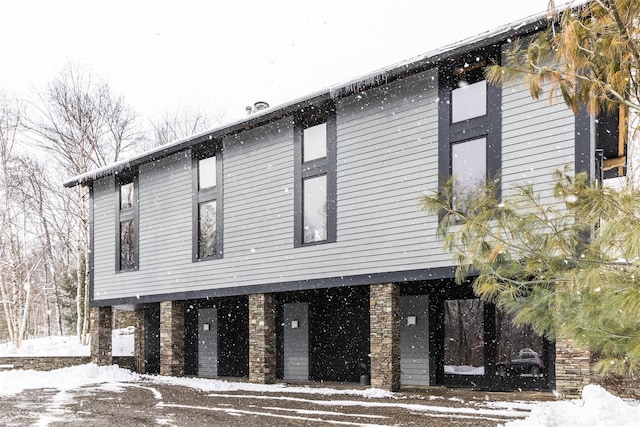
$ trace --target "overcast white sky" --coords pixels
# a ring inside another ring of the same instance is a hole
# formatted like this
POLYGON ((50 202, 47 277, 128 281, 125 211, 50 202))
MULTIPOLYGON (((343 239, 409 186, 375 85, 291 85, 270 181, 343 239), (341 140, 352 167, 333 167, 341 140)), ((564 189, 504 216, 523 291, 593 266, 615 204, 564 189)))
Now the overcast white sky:
POLYGON ((105 81, 144 117, 151 118, 181 108, 213 113, 226 109, 226 119, 242 117, 245 107, 260 99, 276 105, 457 41, 546 10, 548 0, 467 0, 449 1, 421 0, 365 1, 331 0, 306 1, 276 0, 223 0, 140 1, 130 0, 90 1, 81 0, 6 0, 1 2, 0 27, 0 90, 21 95, 37 91, 69 62, 83 65, 105 81))

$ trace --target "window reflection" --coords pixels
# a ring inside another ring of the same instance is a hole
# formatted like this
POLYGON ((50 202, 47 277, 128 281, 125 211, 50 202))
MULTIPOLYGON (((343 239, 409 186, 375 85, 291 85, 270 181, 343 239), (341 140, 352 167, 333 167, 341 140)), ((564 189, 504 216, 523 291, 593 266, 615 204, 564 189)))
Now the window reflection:
POLYGON ((128 209, 133 207, 133 200, 134 186, 132 181, 128 183, 120 185, 120 209, 128 209))
POLYGON ((134 220, 126 220, 120 222, 120 270, 130 270, 135 268, 135 256, 134 252, 135 248, 134 239, 134 220))
POLYGON ((208 202, 202 203, 199 206, 199 221, 198 225, 199 229, 199 258, 203 258, 212 257, 217 255, 216 240, 216 200, 208 202))
POLYGON ((307 243, 327 240, 327 218, 326 203, 327 205, 326 175, 303 179, 303 226, 304 230, 303 235, 303 242, 307 243))
POLYGON ((467 211, 470 203, 478 194, 479 189, 486 184, 486 138, 483 138, 452 144, 452 174, 454 178, 454 189, 453 208, 463 212, 467 211))
POLYGON ((445 374, 462 375, 484 375, 484 303, 478 299, 463 299, 461 300, 446 300, 445 305, 445 332, 444 355, 444 368, 445 374))
POLYGON ((486 79, 475 83, 469 84, 467 82, 461 81, 458 88, 452 90, 452 108, 451 112, 452 118, 452 123, 454 123, 473 118, 482 116, 487 113, 487 92, 486 79))
POLYGON ((539 336, 529 327, 515 327, 513 324, 513 316, 497 311, 496 316, 496 374, 500 377, 539 377, 543 375, 545 366, 543 359, 543 339, 539 336))

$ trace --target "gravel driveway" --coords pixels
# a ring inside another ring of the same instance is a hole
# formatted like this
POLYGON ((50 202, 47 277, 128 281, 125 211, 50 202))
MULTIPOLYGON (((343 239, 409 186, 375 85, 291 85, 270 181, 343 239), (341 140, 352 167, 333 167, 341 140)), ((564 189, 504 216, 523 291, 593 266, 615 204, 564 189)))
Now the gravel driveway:
POLYGON ((472 392, 467 390, 435 389, 421 391, 397 393, 394 398, 373 399, 347 395, 333 395, 269 392, 205 392, 187 387, 154 383, 151 379, 132 383, 108 383, 65 391, 46 389, 26 391, 14 396, 0 396, 0 425, 7 426, 163 426, 321 426, 334 425, 357 426, 461 426, 485 427, 501 425, 508 421, 526 416, 531 406, 531 400, 550 399, 550 394, 521 393, 517 394, 472 392))

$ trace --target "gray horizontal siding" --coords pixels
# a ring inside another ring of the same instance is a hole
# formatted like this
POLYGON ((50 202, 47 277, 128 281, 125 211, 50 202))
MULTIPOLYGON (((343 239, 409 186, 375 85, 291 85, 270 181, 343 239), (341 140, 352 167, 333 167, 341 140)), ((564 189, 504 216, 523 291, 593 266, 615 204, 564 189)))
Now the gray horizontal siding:
MULTIPOLYGON (((161 268, 165 271, 170 272, 185 262, 191 260, 191 211, 192 191, 191 174, 173 172, 171 177, 167 178, 167 171, 186 170, 191 163, 190 156, 179 154, 160 161, 144 165, 139 171, 139 247, 140 251, 139 262, 141 271, 150 268, 161 268), (166 243, 170 241, 170 247, 165 247, 166 243)), ((138 271, 137 276, 145 276, 138 271)), ((131 273, 123 273, 122 276, 131 273)))
POLYGON ((541 195, 541 200, 546 203, 553 203, 552 190, 554 184, 552 175, 554 171, 575 164, 575 118, 571 110, 557 96, 551 103, 546 93, 538 100, 532 100, 528 87, 520 82, 513 82, 504 87, 502 93, 503 112, 502 117, 502 182, 503 196, 508 197, 517 185, 532 184, 535 191, 541 195))
MULTIPOLYGON (((95 279, 98 299, 106 299, 312 279, 419 269, 448 264, 449 256, 441 253, 439 243, 434 238, 435 218, 429 218, 417 209, 420 195, 437 187, 437 130, 437 91, 433 84, 435 72, 427 72, 339 101, 337 108, 338 154, 337 164, 338 242, 299 248, 293 248, 293 126, 290 119, 284 119, 260 128, 230 137, 224 142, 224 255, 222 259, 192 263, 191 258, 191 155, 180 154, 142 167, 140 171, 140 271, 113 274, 114 242, 113 198, 110 212, 96 219, 96 229, 107 230, 95 235, 102 240, 96 255, 95 279)), ((95 201, 114 197, 100 191, 95 201)))
MULTIPOLYGON (((451 257, 441 251, 441 243, 435 239, 436 218, 424 215, 418 208, 419 198, 426 191, 433 191, 438 185, 438 124, 436 71, 428 71, 337 101, 337 242, 294 248, 294 208, 293 125, 289 117, 227 138, 224 142, 223 258, 192 263, 192 177, 190 153, 185 152, 141 166, 139 183, 140 253, 140 271, 115 274, 115 199, 112 179, 98 180, 94 188, 94 210, 95 232, 94 259, 95 299, 111 299, 297 281, 424 269, 449 265, 451 257)), ((523 89, 515 87, 504 90, 503 131, 503 182, 507 185, 529 179, 535 180, 572 159, 573 117, 563 106, 549 106, 543 101, 532 102, 523 89), (539 129, 546 119, 558 124, 546 132, 539 129), (533 158, 537 160, 534 170, 526 163, 533 158), (542 121, 536 115, 546 115, 542 121)))
POLYGON ((450 256, 442 254, 439 243, 433 239, 436 222, 419 211, 418 204, 421 193, 437 188, 437 89, 433 84, 434 72, 425 74, 398 82, 378 100, 374 93, 348 98, 341 104, 342 114, 338 115, 338 210, 339 218, 338 237, 353 242, 362 247, 361 254, 350 253, 356 259, 363 257, 372 265, 372 261, 379 260, 380 265, 395 263, 399 270, 447 264, 450 256))

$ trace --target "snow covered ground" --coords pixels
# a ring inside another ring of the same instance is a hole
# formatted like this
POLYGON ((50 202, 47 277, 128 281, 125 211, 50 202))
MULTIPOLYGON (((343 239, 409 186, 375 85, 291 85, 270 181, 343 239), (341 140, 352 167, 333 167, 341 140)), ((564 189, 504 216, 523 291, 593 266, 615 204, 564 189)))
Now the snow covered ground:
MULTIPOLYGON (((90 356, 90 345, 80 345, 78 338, 74 336, 52 336, 23 341, 21 348, 17 349, 14 345, 8 342, 0 345, 0 357, 29 356, 41 356, 45 357, 58 356, 90 356)), ((113 356, 132 356, 134 347, 134 330, 132 326, 129 328, 117 329, 112 332, 112 352, 113 356)))
MULTIPOLYGON (((411 406, 408 410, 422 412, 434 411, 432 405, 406 405, 399 399, 400 395, 377 389, 343 389, 290 386, 282 384, 266 385, 198 378, 172 377, 139 375, 115 366, 101 367, 91 364, 85 365, 46 372, 12 370, 0 372, 0 397, 14 395, 30 389, 53 389, 62 392, 67 392, 89 385, 101 385, 110 389, 116 389, 124 384, 143 384, 147 387, 151 384, 177 385, 211 393, 232 392, 242 391, 249 393, 247 397, 256 398, 252 393, 314 394, 331 396, 344 395, 364 397, 369 400, 359 400, 339 401, 342 406, 398 407, 411 406), (378 400, 385 399, 385 403, 378 400)), ((508 422, 505 427, 576 427, 580 426, 617 427, 637 426, 640 418, 640 406, 637 401, 629 402, 613 396, 599 386, 589 385, 584 390, 582 399, 548 402, 499 401, 486 403, 486 409, 473 409, 473 414, 491 416, 513 413, 515 411, 530 411, 530 415, 525 419, 508 422)), ((470 408, 442 408, 448 412, 467 412, 470 408)), ((290 397, 292 401, 298 398, 290 397)))
MULTIPOLYGON (((370 399, 348 401, 355 406, 402 405, 401 395, 377 389, 342 389, 296 386, 288 386, 284 384, 265 385, 197 378, 140 375, 115 366, 101 367, 91 364, 45 372, 26 370, 12 370, 0 371, 0 398, 18 394, 26 390, 43 389, 54 389, 62 392, 74 390, 89 385, 117 388, 119 384, 154 383, 188 387, 205 392, 231 392, 266 393, 277 392, 291 394, 346 395, 363 397, 370 399), (378 399, 388 399, 388 403, 381 403, 378 399)), ((531 411, 527 418, 506 423, 506 427, 576 427, 580 426, 615 427, 637 426, 640 419, 640 402, 623 400, 610 394, 600 386, 588 385, 583 392, 582 399, 547 402, 495 401, 486 403, 486 409, 499 412, 520 411, 531 411)), ((17 350, 5 345, 0 346, 0 355, 88 355, 88 349, 77 344, 75 338, 61 338, 57 337, 24 342, 23 349, 17 350)), ((126 352, 133 348, 127 341, 132 334, 114 331, 114 348, 118 345, 126 352)), ((429 405, 412 405, 411 411, 432 410, 429 405)))

